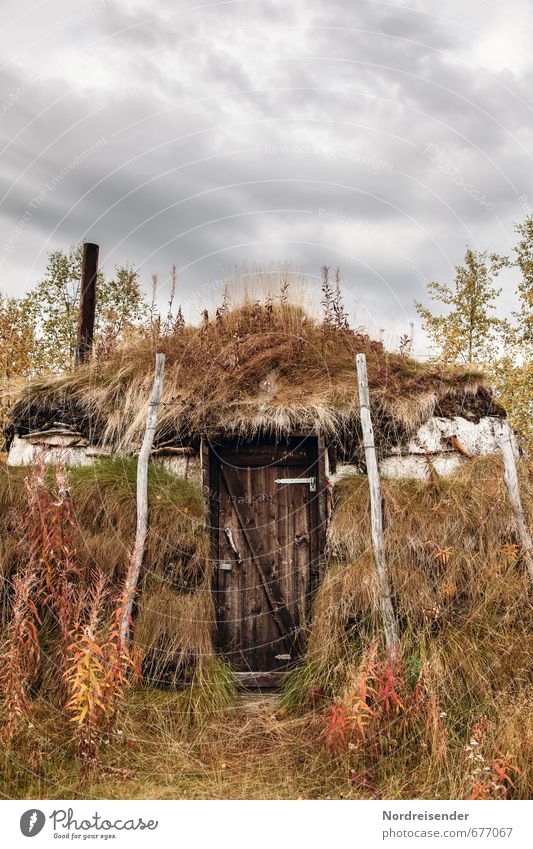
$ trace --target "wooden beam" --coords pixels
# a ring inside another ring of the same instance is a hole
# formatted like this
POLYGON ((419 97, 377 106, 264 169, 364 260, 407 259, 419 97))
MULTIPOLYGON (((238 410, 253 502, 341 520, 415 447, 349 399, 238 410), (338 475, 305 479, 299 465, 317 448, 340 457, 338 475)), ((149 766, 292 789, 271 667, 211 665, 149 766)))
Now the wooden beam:
POLYGON ((399 643, 395 616, 392 603, 389 579, 384 554, 382 503, 382 499, 371 415, 366 363, 366 358, 364 354, 357 354, 356 359, 358 382, 361 422, 370 494, 371 518, 371 533, 377 574, 379 586, 380 600, 386 646, 389 653, 396 653, 399 643))
POLYGON ((78 326, 76 356, 75 361, 77 366, 87 361, 91 356, 93 344, 96 302, 96 294, 99 246, 92 243, 83 243, 83 252, 80 291, 80 302, 78 326))
POLYGON ((158 410, 162 394, 165 360, 164 353, 157 353, 156 358, 155 374, 151 398, 148 407, 146 426, 142 445, 137 462, 137 521, 135 541, 125 581, 121 620, 120 634, 122 645, 126 645, 129 638, 129 630, 134 600, 137 590, 144 552, 148 522, 148 463, 156 429, 158 410))
POLYGON ((505 421, 502 425, 499 439, 504 461, 504 479, 506 484, 525 563, 531 580, 533 583, 533 548, 532 539, 527 524, 520 494, 518 477, 515 458, 514 437, 511 426, 505 421))

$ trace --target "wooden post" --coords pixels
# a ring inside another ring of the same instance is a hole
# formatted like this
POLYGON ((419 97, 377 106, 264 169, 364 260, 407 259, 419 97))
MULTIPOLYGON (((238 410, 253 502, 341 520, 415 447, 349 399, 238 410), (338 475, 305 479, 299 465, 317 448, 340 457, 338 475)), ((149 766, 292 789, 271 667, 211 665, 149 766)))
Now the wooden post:
POLYGON ((366 358, 364 354, 357 354, 356 360, 358 379, 361 424, 370 494, 371 518, 371 533, 380 593, 380 598, 386 646, 390 654, 396 653, 399 643, 395 616, 391 596, 389 580, 384 554, 383 529, 382 500, 371 415, 366 363, 366 358))
POLYGON ((148 523, 148 465, 157 423, 158 409, 161 399, 163 384, 165 357, 164 353, 157 353, 156 358, 156 367, 151 399, 148 406, 147 421, 142 446, 138 456, 137 471, 137 521, 135 543, 129 564, 125 582, 120 634, 122 645, 126 645, 129 638, 129 628, 133 606, 143 559, 148 523))
POLYGON ((96 301, 96 292, 98 265, 99 246, 92 243, 84 243, 81 276, 79 317, 78 326, 76 356, 76 365, 80 365, 87 361, 91 355, 93 343, 96 301))
POLYGON ((504 477, 513 511, 516 526, 522 549, 524 558, 530 578, 533 582, 533 548, 532 539, 527 524, 521 499, 515 457, 513 433, 509 424, 505 422, 501 426, 500 443, 504 461, 504 477))

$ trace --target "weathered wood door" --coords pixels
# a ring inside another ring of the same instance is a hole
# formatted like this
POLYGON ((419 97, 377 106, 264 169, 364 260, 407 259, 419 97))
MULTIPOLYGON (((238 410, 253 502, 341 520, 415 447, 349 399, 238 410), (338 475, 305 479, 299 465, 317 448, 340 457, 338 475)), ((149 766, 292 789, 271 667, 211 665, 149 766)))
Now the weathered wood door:
POLYGON ((214 587, 217 610, 219 648, 237 671, 281 671, 296 658, 305 638, 305 631, 312 593, 317 581, 323 533, 321 507, 324 489, 317 439, 307 438, 288 442, 284 445, 238 446, 221 446, 209 450, 212 534, 215 562, 214 587))

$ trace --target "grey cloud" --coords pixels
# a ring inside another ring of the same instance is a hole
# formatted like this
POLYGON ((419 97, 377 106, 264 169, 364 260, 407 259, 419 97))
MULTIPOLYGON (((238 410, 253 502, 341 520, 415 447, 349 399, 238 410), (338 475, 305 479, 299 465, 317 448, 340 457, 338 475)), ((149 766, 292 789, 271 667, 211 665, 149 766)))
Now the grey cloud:
MULTIPOLYGON (((181 268, 180 289, 185 299, 208 282, 216 281, 237 264, 289 262, 314 276, 323 263, 341 266, 349 305, 379 326, 402 333, 414 315, 413 298, 423 297, 424 279, 450 279, 467 243, 506 252, 512 240, 512 222, 523 218, 533 200, 530 161, 525 149, 531 148, 531 65, 522 74, 470 66, 463 57, 468 45, 483 37, 483 18, 465 20, 459 4, 446 10, 449 21, 406 8, 337 0, 331 3, 234 3, 189 10, 168 2, 132 6, 124 1, 95 4, 94 13, 78 20, 70 7, 56 1, 48 4, 50 39, 3 70, 2 92, 24 91, 1 117, 0 132, 4 143, 21 133, 2 157, 3 186, 10 194, 0 209, 4 248, 30 204, 52 184, 8 249, 0 249, 1 289, 18 293, 41 275, 48 250, 86 237, 100 242, 106 265, 131 260, 139 265, 147 287, 153 270, 164 280, 173 261, 181 268), (439 149, 439 157, 428 154, 428 144, 439 149)), ((508 284, 501 308, 512 306, 512 286, 508 284)))

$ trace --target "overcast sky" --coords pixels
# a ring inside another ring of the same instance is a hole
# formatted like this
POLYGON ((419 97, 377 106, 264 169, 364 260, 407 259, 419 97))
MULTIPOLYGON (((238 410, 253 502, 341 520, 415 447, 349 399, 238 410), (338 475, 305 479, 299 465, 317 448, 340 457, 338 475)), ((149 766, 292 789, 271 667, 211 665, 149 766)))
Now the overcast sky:
MULTIPOLYGON (((514 240, 513 223, 523 219, 533 207, 532 123, 533 8, 529 0, 372 2, 368 0, 229 0, 200 3, 164 0, 87 0, 2 0, 0 35, 2 67, 0 111, 1 185, 0 289, 21 294, 42 276, 48 251, 84 239, 100 243, 103 268, 111 273, 115 264, 130 261, 139 267, 145 286, 157 271, 164 295, 172 262, 178 266, 180 295, 192 319, 200 313, 195 292, 218 297, 224 275, 238 266, 271 265, 285 261, 317 281, 321 265, 340 266, 348 308, 356 321, 393 334, 408 330, 427 280, 450 281, 467 245, 508 253, 514 240)), ((513 308, 513 276, 503 279, 502 312, 513 308)))

